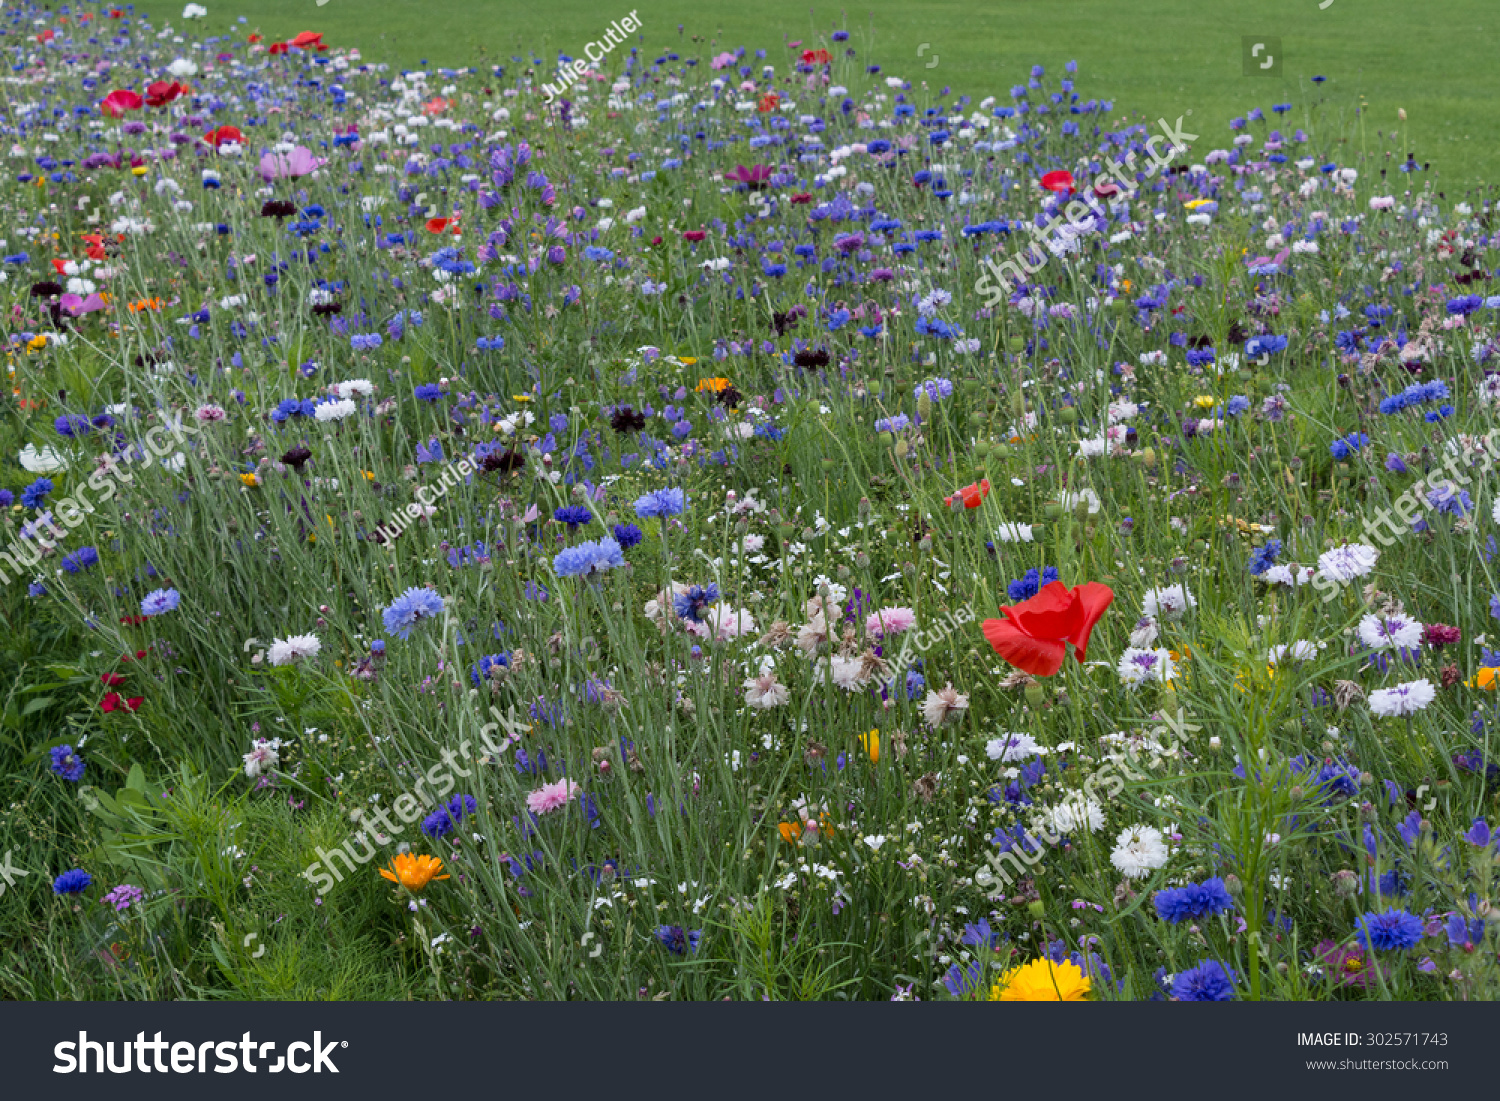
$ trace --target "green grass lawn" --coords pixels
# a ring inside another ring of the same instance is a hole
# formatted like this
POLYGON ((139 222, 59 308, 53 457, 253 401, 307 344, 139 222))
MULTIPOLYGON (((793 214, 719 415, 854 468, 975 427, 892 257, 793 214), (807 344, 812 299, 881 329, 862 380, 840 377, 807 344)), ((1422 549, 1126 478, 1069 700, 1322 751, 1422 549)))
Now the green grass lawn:
MULTIPOLYGON (((853 10, 774 0, 745 5, 631 0, 642 22, 645 52, 677 47, 707 52, 707 46, 766 48, 770 62, 784 65, 783 40, 822 41, 830 30, 846 27, 860 56, 935 91, 950 85, 956 94, 1002 94, 1037 62, 1052 68, 1076 58, 1081 93, 1113 99, 1119 111, 1202 120, 1205 137, 1228 136, 1224 124, 1253 107, 1293 101, 1296 113, 1320 100, 1349 120, 1351 140, 1358 141, 1354 111, 1366 102, 1365 140, 1372 151, 1397 123, 1397 108, 1407 111, 1410 147, 1457 194, 1500 168, 1500 116, 1488 108, 1500 95, 1500 72, 1491 61, 1500 15, 1491 0, 1446 0, 1437 19, 1422 20, 1406 0, 1335 0, 1323 11, 1315 0, 1236 0, 1232 3, 1189 3, 1184 0, 1068 0, 1064 3, 1029 0, 929 0, 919 4, 873 0, 853 10), (1243 39, 1280 38, 1280 77, 1244 74, 1243 39), (1308 79, 1316 74, 1329 79, 1316 93, 1308 79)), ((425 0, 421 3, 360 0, 261 0, 252 6, 207 4, 215 29, 242 13, 269 38, 285 38, 305 29, 323 31, 329 43, 357 43, 370 59, 449 66, 555 56, 559 50, 575 55, 631 8, 568 0, 537 4, 504 4, 486 0, 425 0)))

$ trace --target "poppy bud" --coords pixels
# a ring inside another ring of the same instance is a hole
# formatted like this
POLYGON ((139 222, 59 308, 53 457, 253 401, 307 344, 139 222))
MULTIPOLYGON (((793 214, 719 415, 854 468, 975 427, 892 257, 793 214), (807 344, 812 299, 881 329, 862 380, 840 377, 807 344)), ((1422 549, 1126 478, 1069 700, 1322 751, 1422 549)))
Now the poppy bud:
POLYGON ((1040 707, 1044 700, 1044 688, 1039 682, 1033 681, 1026 685, 1024 693, 1027 703, 1034 707, 1040 707))
POLYGON ((904 459, 909 452, 909 448, 908 441, 903 438, 897 442, 894 451, 896 458, 900 459, 904 459))
POLYGON ((976 442, 973 448, 975 455, 980 457, 984 457, 988 455, 990 451, 990 446, 989 441, 981 440, 976 442))
POLYGON ((1073 424, 1077 422, 1078 418, 1078 412, 1076 408, 1071 406, 1067 406, 1058 411, 1058 416, 1061 422, 1067 424, 1073 424))
POLYGON ((917 412, 921 421, 925 422, 930 420, 932 411, 932 401, 930 396, 924 389, 917 401, 917 412))

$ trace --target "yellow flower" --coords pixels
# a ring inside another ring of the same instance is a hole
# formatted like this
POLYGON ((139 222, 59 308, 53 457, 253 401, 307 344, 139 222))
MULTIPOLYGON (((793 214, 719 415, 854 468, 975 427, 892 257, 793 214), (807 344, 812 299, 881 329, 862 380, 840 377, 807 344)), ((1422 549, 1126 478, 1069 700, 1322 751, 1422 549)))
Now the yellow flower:
POLYGON ((720 393, 730 387, 730 381, 726 378, 704 378, 699 380, 695 390, 698 392, 711 391, 715 393, 720 393))
POLYGON ((375 479, 375 475, 373 471, 361 471, 363 477, 368 481, 372 481, 375 479))
POLYGON ((1199 408, 1207 410, 1213 407, 1216 403, 1216 398, 1208 395, 1201 395, 1194 398, 1194 404, 1199 408))
POLYGON ((684 356, 680 357, 677 357, 680 364, 687 366, 695 365, 698 360, 697 357, 684 356))
POLYGON ((880 755, 880 738, 878 729, 873 729, 867 734, 859 734, 858 738, 862 747, 869 757, 872 763, 878 763, 880 755))
POLYGON ((1497 686, 1497 674, 1500 674, 1500 667, 1483 667, 1476 671, 1475 677, 1465 682, 1466 687, 1488 690, 1495 690, 1497 686))
POLYGON ((415 855, 408 853, 400 853, 393 857, 390 862, 391 870, 379 869, 381 876, 399 884, 414 892, 422 891, 432 879, 449 879, 447 874, 437 875, 442 869, 442 859, 429 855, 415 855))
POLYGON ((990 1001, 1087 1001, 1091 982, 1078 966, 1069 960, 1058 964, 1044 957, 1005 972, 1000 983, 992 987, 990 1001))
POLYGON ((133 175, 138 177, 143 176, 147 173, 147 168, 143 165, 139 166, 134 166, 131 170, 133 175))
POLYGON ((39 334, 26 344, 29 350, 39 350, 44 349, 47 345, 47 339, 45 334, 39 334))
POLYGON ((530 403, 533 399, 530 395, 520 394, 513 395, 513 400, 524 403, 530 403))
POLYGON ((1194 210, 1201 206, 1206 205, 1214 201, 1209 199, 1201 198, 1190 201, 1185 204, 1187 210, 1194 210))
POLYGON ((239 476, 242 483, 248 487, 255 487, 258 483, 258 479, 255 473, 251 472, 249 473, 241 473, 239 476))

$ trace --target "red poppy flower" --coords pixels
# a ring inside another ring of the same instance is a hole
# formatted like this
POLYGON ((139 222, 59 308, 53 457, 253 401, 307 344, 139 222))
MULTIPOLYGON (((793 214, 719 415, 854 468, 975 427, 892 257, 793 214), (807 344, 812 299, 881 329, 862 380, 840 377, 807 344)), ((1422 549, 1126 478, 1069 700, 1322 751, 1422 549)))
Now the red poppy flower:
POLYGON ((955 500, 961 500, 963 505, 967 509, 978 508, 990 491, 990 484, 987 478, 978 483, 964 487, 955 494, 944 498, 945 505, 951 508, 955 500))
POLYGON ((1059 193, 1072 193, 1075 189, 1075 181, 1071 174, 1063 169, 1045 173, 1041 180, 1041 184, 1044 189, 1059 193))
POLYGON ((802 53, 801 59, 804 64, 820 64, 829 62, 831 59, 831 54, 825 49, 819 49, 815 50, 807 50, 802 53))
POLYGON ((991 647, 1008 663, 1033 676, 1051 676, 1059 672, 1066 655, 1066 644, 1072 642, 1078 662, 1085 661, 1091 631, 1113 600, 1114 593, 1107 585, 1091 582, 1071 590, 1059 580, 1046 585, 1036 596, 1017 605, 999 609, 1005 618, 983 621, 982 630, 991 647))
POLYGON ((122 18, 124 13, 122 9, 114 8, 109 11, 110 18, 117 19, 122 18))
POLYGON ((101 681, 108 687, 114 688, 123 684, 125 679, 122 675, 111 673, 106 673, 101 676, 101 681))
POLYGON ((100 702, 101 710, 107 713, 111 713, 119 709, 122 704, 132 712, 138 710, 143 701, 143 697, 122 698, 118 693, 111 692, 100 702))
POLYGON ((101 103, 100 108, 102 113, 111 118, 118 118, 123 116, 126 111, 138 110, 143 106, 144 100, 138 93, 124 89, 118 89, 111 92, 101 103))
POLYGON ((223 125, 204 135, 204 141, 217 149, 224 144, 229 143, 243 144, 244 136, 238 128, 231 125, 223 125))
POLYGON ((299 48, 304 49, 311 47, 317 47, 321 45, 322 34, 308 31, 305 31, 298 34, 295 38, 290 41, 289 45, 299 48))
POLYGON ((37 43, 45 43, 55 38, 55 32, 48 28, 36 36, 37 43))
POLYGON ((427 221, 426 228, 430 233, 439 234, 450 231, 455 236, 460 234, 459 219, 455 218, 432 218, 427 221))
POLYGON ((144 659, 147 655, 148 651, 144 650, 136 650, 133 659, 131 654, 127 653, 122 655, 120 660, 127 663, 133 660, 137 660, 144 659))
POLYGON ((273 56, 283 55, 288 52, 290 47, 288 43, 284 42, 279 42, 271 45, 268 50, 268 53, 273 56))
POLYGON ((263 40, 263 36, 257 33, 249 35, 247 41, 251 44, 257 44, 263 40))
POLYGON ((702 242, 706 237, 706 232, 701 230, 693 230, 683 232, 683 238, 690 242, 702 242))
POLYGON ((146 622, 147 617, 143 615, 122 617, 120 621, 122 625, 131 626, 139 625, 146 622))
POLYGON ((760 98, 757 107, 757 111, 763 113, 774 111, 779 107, 780 101, 779 95, 775 93, 767 93, 760 98))
POLYGON ((164 81, 156 81, 147 86, 146 103, 152 107, 161 107, 166 105, 183 94, 185 90, 179 82, 173 81, 169 83, 164 81))

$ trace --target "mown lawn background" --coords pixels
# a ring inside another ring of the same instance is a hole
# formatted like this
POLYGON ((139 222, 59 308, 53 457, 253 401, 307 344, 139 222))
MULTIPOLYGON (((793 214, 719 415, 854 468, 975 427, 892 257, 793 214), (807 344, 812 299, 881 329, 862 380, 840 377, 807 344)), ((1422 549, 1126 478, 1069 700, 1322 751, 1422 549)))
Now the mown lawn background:
MULTIPOLYGON (((822 42, 832 29, 847 28, 859 56, 895 75, 959 94, 1002 96, 1038 62, 1052 69, 1077 59, 1080 91, 1113 100, 1117 111, 1154 117, 1192 114, 1210 138, 1251 107, 1296 101, 1295 125, 1315 74, 1328 77, 1319 97, 1348 120, 1356 142, 1353 112, 1364 97, 1366 140, 1374 149, 1377 133, 1397 127, 1397 109, 1406 110, 1412 151, 1457 195, 1488 181, 1500 166, 1500 70, 1494 63, 1500 12, 1491 0, 1450 0, 1429 7, 1402 0, 1335 0, 1324 10, 1316 0, 1243 0, 1191 3, 1186 0, 981 0, 925 0, 919 4, 876 0, 853 7, 768 0, 751 4, 624 0, 614 5, 575 0, 528 4, 473 0, 296 0, 259 0, 252 4, 207 4, 209 30, 240 31, 238 17, 273 41, 311 28, 335 44, 357 44, 369 59, 404 65, 530 64, 537 57, 552 65, 559 50, 576 56, 611 23, 635 10, 644 26, 639 45, 653 56, 696 35, 728 48, 769 46, 776 38, 822 42), (1243 39, 1280 38, 1282 78, 1243 75, 1243 39)), ((181 12, 175 5, 140 5, 157 22, 181 12)), ((766 59, 785 70, 786 55, 766 59)), ((619 51, 608 62, 612 72, 620 68, 619 51)))

